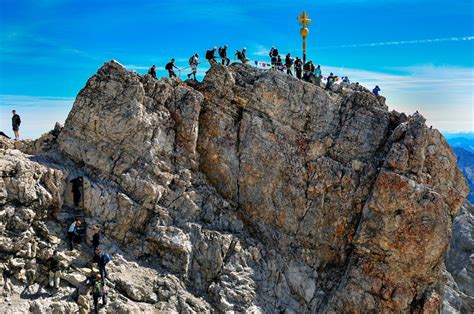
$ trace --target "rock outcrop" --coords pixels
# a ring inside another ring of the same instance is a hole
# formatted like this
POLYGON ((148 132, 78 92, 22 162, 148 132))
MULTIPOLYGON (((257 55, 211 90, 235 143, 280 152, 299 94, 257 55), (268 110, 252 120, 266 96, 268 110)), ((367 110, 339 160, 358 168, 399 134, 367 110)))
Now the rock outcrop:
MULTIPOLYGON (((468 192, 465 181, 457 167, 453 152, 439 132, 425 126, 424 119, 419 113, 409 116, 388 110, 383 97, 377 97, 361 86, 335 86, 329 91, 274 71, 264 71, 240 64, 212 67, 202 83, 172 79, 159 80, 129 72, 116 62, 108 62, 91 78, 80 92, 63 128, 57 126, 53 132, 34 142, 12 144, 8 142, 0 146, 0 195, 2 231, 1 244, 4 277, 15 291, 24 283, 46 289, 41 272, 35 271, 35 280, 21 279, 33 259, 40 266, 48 256, 47 250, 66 249, 64 229, 72 217, 71 178, 81 175, 85 178, 84 203, 87 226, 100 225, 105 233, 104 247, 112 256, 108 284, 110 300, 107 311, 250 312, 395 312, 399 311, 438 312, 443 302, 444 260, 451 234, 451 225, 468 192), (27 250, 36 244, 36 255, 27 250)), ((84 246, 63 256, 65 266, 63 286, 59 292, 67 301, 55 299, 28 301, 12 298, 2 309, 23 308, 36 311, 88 309, 83 285, 91 270, 87 270, 91 250, 84 246)))

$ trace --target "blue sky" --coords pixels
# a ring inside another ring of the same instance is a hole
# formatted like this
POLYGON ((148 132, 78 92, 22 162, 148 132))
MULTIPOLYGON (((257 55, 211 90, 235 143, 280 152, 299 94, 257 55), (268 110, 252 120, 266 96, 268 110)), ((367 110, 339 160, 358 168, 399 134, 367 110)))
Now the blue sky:
POLYGON ((210 47, 228 44, 232 53, 245 46, 251 59, 266 61, 268 49, 275 44, 283 54, 289 51, 295 56, 302 52, 296 16, 305 9, 313 20, 308 39, 308 58, 322 65, 323 71, 347 76, 368 86, 380 85, 391 109, 411 113, 418 110, 428 118, 428 123, 444 131, 474 131, 474 7, 472 0, 447 1, 403 0, 368 1, 364 0, 272 1, 137 1, 0 0, 0 129, 11 134, 10 112, 13 107, 23 116, 23 136, 36 137, 54 126, 55 121, 64 121, 74 98, 90 76, 106 61, 116 59, 130 69, 144 74, 151 63, 161 67, 172 57, 177 58, 177 66, 185 66, 189 56, 196 52, 202 55, 210 47))

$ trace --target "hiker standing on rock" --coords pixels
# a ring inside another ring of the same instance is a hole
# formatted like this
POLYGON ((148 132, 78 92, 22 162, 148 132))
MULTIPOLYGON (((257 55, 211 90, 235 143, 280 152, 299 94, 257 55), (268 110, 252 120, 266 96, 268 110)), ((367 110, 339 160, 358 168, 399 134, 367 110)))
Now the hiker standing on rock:
POLYGON ((271 63, 272 69, 276 69, 275 68, 277 64, 277 58, 279 55, 278 49, 273 46, 272 47, 269 53, 269 56, 271 60, 271 63))
POLYGON ((215 46, 212 50, 207 50, 205 55, 206 59, 209 63, 212 68, 212 65, 217 63, 215 59, 216 59, 216 56, 214 54, 217 49, 215 46))
POLYGON ((276 65, 277 69, 283 72, 284 71, 283 67, 283 63, 280 55, 278 55, 277 58, 276 65))
POLYGON ((177 77, 174 71, 175 68, 179 70, 179 68, 174 65, 175 60, 173 57, 170 62, 166 64, 165 69, 168 70, 169 76, 169 78, 175 77, 175 78, 177 77))
POLYGON ((16 113, 16 110, 12 110, 12 128, 15 136, 15 140, 17 140, 20 138, 19 129, 21 122, 20 116, 16 113))
POLYGON ((92 243, 93 251, 95 254, 96 249, 99 247, 100 243, 100 228, 98 226, 94 226, 93 228, 93 232, 92 243))
POLYGON ((315 73, 316 81, 316 85, 319 86, 320 86, 322 75, 321 67, 322 66, 318 65, 314 72, 315 73))
POLYGON ((107 253, 103 252, 100 248, 96 248, 95 253, 96 260, 97 262, 100 275, 102 282, 103 283, 104 283, 106 278, 108 278, 107 269, 106 271, 106 266, 110 261, 110 257, 107 253))
POLYGON ((57 253, 57 250, 54 250, 53 254, 48 258, 47 263, 49 270, 49 285, 50 287, 58 289, 60 284, 60 278, 61 274, 60 269, 60 262, 59 257, 57 253))
POLYGON ((337 76, 336 76, 331 72, 327 79, 326 88, 324 89, 329 90, 330 90, 331 86, 334 84, 337 78, 337 76))
POLYGON ((70 226, 68 230, 68 237, 69 245, 69 249, 71 252, 74 248, 74 243, 76 240, 78 236, 78 228, 81 224, 81 221, 78 219, 76 219, 70 226))
POLYGON ((290 53, 288 53, 285 58, 285 65, 287 69, 287 74, 293 76, 292 70, 293 62, 294 64, 294 59, 291 57, 290 53))
POLYGON ((102 296, 102 306, 106 306, 107 303, 105 290, 104 285, 101 281, 101 278, 99 274, 96 274, 95 278, 93 279, 91 283, 91 287, 89 289, 89 294, 92 294, 93 298, 94 306, 94 313, 97 314, 99 313, 99 300, 102 296))
POLYGON ((74 206, 77 207, 79 207, 81 198, 81 190, 83 186, 83 179, 80 175, 79 177, 75 178, 70 181, 71 184, 72 182, 72 189, 74 206))
POLYGON ((196 79, 197 67, 199 63, 198 59, 199 57, 197 53, 190 57, 189 61, 189 65, 192 71, 191 73, 187 74, 188 80, 192 74, 194 79, 196 82, 196 79))
POLYGON ((222 46, 224 47, 219 47, 218 53, 222 60, 222 64, 228 66, 230 62, 230 60, 227 56, 227 50, 228 46, 226 45, 222 46))
POLYGON ((300 60, 297 56, 294 64, 296 75, 297 78, 300 79, 302 78, 302 71, 303 63, 301 59, 300 60))
POLYGON ((153 66, 148 70, 148 74, 150 74, 153 78, 157 79, 156 72, 156 67, 155 65, 151 65, 153 66))

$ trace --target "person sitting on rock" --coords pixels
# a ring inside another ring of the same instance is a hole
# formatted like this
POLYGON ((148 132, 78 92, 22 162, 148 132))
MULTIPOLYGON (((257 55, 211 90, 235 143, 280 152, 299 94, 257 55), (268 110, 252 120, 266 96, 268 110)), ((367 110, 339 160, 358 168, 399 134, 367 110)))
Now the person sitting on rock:
POLYGON ((47 259, 47 265, 49 269, 49 285, 50 287, 58 289, 60 284, 60 278, 61 274, 60 263, 59 257, 57 253, 57 250, 54 250, 52 255, 47 259))
POLYGON ((213 47, 213 49, 209 50, 206 51, 206 56, 205 54, 206 59, 209 63, 212 68, 212 65, 217 63, 215 59, 216 59, 216 56, 214 54, 217 49, 217 47, 213 47))
POLYGON ((175 77, 175 78, 177 77, 174 71, 175 68, 179 70, 179 68, 174 65, 175 60, 173 57, 170 62, 166 64, 165 69, 168 70, 169 76, 170 78, 175 77))
POLYGON ((371 91, 377 96, 379 96, 379 92, 382 90, 378 87, 380 86, 375 86, 375 88, 371 91))
POLYGON ((335 82, 337 78, 337 76, 336 76, 331 72, 327 79, 326 88, 326 90, 330 90, 331 87, 335 82))
POLYGON ((76 241, 79 234, 78 233, 78 228, 81 224, 81 222, 79 219, 75 219, 75 221, 73 221, 69 227, 68 232, 69 249, 71 252, 74 248, 74 242, 76 241))
POLYGON ((70 181, 71 184, 72 182, 72 189, 74 206, 77 207, 79 207, 80 202, 81 198, 81 190, 83 186, 83 179, 80 175, 79 177, 75 178, 70 181))
POLYGON ((155 65, 151 65, 153 66, 148 70, 148 74, 150 74, 153 78, 157 79, 156 72, 156 67, 155 65))
POLYGON ((222 64, 228 66, 230 62, 230 60, 227 56, 227 50, 228 46, 226 45, 222 46, 224 47, 219 47, 218 53, 222 60, 222 64))
POLYGON ((237 51, 235 55, 236 55, 238 60, 242 62, 244 64, 248 62, 250 60, 246 58, 246 49, 245 47, 240 51, 237 50, 237 51))
POLYGON ((106 271, 106 266, 110 261, 110 257, 107 253, 103 252, 100 248, 96 248, 95 253, 96 262, 97 262, 100 275, 102 282, 104 283, 106 278, 108 278, 107 269, 106 271))
POLYGON ((99 300, 102 296, 102 306, 106 306, 107 303, 105 289, 104 285, 101 281, 101 277, 98 273, 91 282, 91 286, 89 289, 89 294, 92 294, 93 298, 94 308, 94 313, 97 314, 99 313, 99 300))

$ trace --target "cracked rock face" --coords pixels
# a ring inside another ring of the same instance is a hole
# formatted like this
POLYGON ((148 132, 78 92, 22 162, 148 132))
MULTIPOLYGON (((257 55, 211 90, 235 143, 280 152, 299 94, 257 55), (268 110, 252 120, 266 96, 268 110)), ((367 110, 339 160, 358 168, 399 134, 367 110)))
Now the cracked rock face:
MULTIPOLYGON (((419 113, 409 116, 388 110, 383 97, 378 97, 361 87, 334 86, 330 92, 275 71, 264 71, 240 64, 212 67, 201 84, 171 79, 158 80, 129 72, 116 62, 108 62, 91 78, 80 92, 64 126, 35 142, 15 144, 17 148, 37 156, 29 158, 7 142, 0 146, 1 159, 0 203, 3 207, 2 227, 29 234, 24 244, 37 241, 47 249, 66 247, 62 231, 71 215, 70 178, 79 175, 85 176, 84 202, 87 226, 100 225, 104 232, 104 248, 113 255, 109 281, 111 301, 107 311, 252 312, 341 312, 394 311, 435 312, 441 309, 444 283, 443 264, 451 234, 451 225, 468 192, 465 181, 457 167, 453 152, 439 132, 426 127, 424 118, 419 113)), ((87 249, 65 258, 69 266, 67 279, 86 276, 87 249)), ((51 309, 57 300, 16 305, 39 311, 51 309)), ((11 255, 22 250, 13 247, 10 235, 3 233, 1 250, 11 255)), ((17 274, 27 266, 17 265, 7 274, 14 286, 22 283, 17 274)), ((78 293, 77 299, 60 306, 66 311, 72 306, 86 307, 84 294, 78 293)), ((17 261, 1 255, 6 270, 17 261)), ((27 255, 18 261, 27 264, 32 258, 27 255)), ((65 294, 70 284, 63 282, 65 294)))

